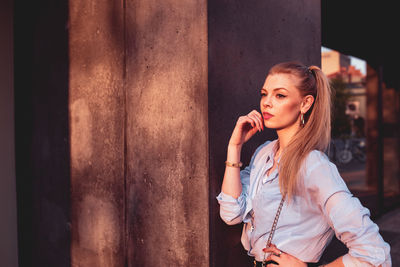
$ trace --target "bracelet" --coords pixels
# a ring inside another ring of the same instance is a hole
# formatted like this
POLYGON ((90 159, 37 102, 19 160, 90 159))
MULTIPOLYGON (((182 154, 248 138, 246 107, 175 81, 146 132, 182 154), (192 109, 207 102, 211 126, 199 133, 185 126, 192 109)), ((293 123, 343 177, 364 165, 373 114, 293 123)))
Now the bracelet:
POLYGON ((242 165, 242 162, 234 163, 230 163, 232 162, 225 161, 225 165, 230 167, 234 167, 238 168, 242 167, 243 163, 242 165))

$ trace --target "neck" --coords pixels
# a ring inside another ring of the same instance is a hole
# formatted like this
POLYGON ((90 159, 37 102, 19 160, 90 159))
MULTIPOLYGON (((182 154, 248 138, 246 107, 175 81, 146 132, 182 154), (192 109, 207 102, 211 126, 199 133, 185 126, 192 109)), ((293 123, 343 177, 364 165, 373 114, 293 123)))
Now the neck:
POLYGON ((300 127, 298 123, 294 123, 294 124, 288 127, 281 129, 277 130, 277 133, 279 141, 279 146, 278 153, 280 154, 283 149, 288 145, 293 137, 298 131, 300 127))

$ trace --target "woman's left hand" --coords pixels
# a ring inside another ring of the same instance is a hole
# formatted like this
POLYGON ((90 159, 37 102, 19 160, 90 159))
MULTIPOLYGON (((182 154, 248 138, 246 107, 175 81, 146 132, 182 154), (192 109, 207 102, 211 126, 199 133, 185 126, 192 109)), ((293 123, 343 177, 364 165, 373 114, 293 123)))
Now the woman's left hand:
MULTIPOLYGON (((280 265, 278 266, 287 267, 303 267, 308 265, 295 257, 282 251, 278 249, 275 245, 271 244, 271 246, 269 247, 264 248, 263 251, 267 253, 271 253, 266 260, 272 260, 278 263, 280 265)), ((271 266, 275 267, 277 265, 271 264, 268 265, 268 267, 271 266)))

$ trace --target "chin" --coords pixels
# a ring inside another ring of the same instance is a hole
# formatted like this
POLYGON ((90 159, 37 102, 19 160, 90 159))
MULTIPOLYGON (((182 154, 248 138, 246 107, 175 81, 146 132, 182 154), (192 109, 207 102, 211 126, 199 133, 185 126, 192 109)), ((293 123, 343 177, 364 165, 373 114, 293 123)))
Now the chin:
POLYGON ((271 129, 275 130, 279 128, 273 125, 268 124, 264 124, 265 128, 271 129))
POLYGON ((278 126, 277 126, 272 123, 264 123, 264 125, 266 128, 273 129, 277 129, 280 127, 278 126))
POLYGON ((266 122, 265 121, 264 126, 269 129, 279 130, 283 129, 287 127, 287 125, 278 124, 270 122, 266 122))

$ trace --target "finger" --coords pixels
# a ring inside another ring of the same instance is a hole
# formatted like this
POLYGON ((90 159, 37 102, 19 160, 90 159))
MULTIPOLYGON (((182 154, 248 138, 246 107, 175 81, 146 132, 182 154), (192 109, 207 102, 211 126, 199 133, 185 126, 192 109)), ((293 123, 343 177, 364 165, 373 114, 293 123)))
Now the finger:
MULTIPOLYGON (((274 261, 280 265, 281 258, 280 260, 278 257, 278 260, 276 260, 272 257, 274 256, 268 256, 266 259, 267 263, 269 261, 274 261)), ((272 263, 271 263, 267 265, 267 267, 269 266, 276 267, 276 264, 272 263)), ((274 257, 276 257, 275 255, 274 257)))
POLYGON ((263 131, 264 129, 264 120, 261 114, 260 113, 261 118, 260 116, 260 122, 262 126, 263 131))
POLYGON ((240 124, 242 128, 245 124, 250 124, 252 128, 253 127, 254 129, 254 124, 253 120, 250 120, 252 119, 247 116, 249 115, 244 115, 246 116, 241 116, 238 121, 237 123, 239 126, 240 124))
POLYGON ((249 114, 250 116, 250 114, 255 116, 261 120, 263 119, 263 118, 260 112, 259 112, 255 110, 251 111, 249 114))
POLYGON ((279 264, 280 264, 281 258, 278 256, 274 255, 270 255, 270 259, 278 263, 279 264))
POLYGON ((264 129, 264 121, 263 117, 261 113, 255 110, 254 113, 257 117, 259 119, 262 130, 264 129))
POLYGON ((247 116, 247 121, 251 124, 253 128, 255 128, 259 129, 256 119, 251 116, 253 115, 247 115, 246 118, 247 116))
POLYGON ((250 113, 255 115, 261 120, 263 120, 263 118, 261 114, 261 113, 256 110, 254 110, 250 113))
POLYGON ((246 115, 246 119, 248 123, 249 122, 252 126, 254 128, 255 127, 255 123, 253 119, 248 115, 246 115))
POLYGON ((276 246, 269 246, 271 247, 267 247, 262 250, 265 252, 272 253, 278 255, 282 253, 279 249, 276 248, 276 246))
POLYGON ((280 251, 276 252, 272 252, 271 250, 263 249, 263 252, 270 255, 278 255, 278 256, 282 254, 284 253, 282 252, 278 252, 280 251))
POLYGON ((264 128, 264 124, 261 114, 260 114, 257 112, 254 113, 254 114, 257 119, 257 120, 259 123, 261 130, 261 132, 264 128))
POLYGON ((255 123, 259 131, 262 131, 262 127, 261 122, 257 115, 253 113, 249 114, 248 117, 250 117, 255 123))
POLYGON ((254 115, 251 114, 247 116, 253 121, 253 122, 255 126, 258 130, 259 131, 261 131, 261 128, 257 119, 254 115))
POLYGON ((268 245, 263 249, 274 250, 274 249, 277 250, 278 249, 275 244, 270 244, 268 247, 268 245))

